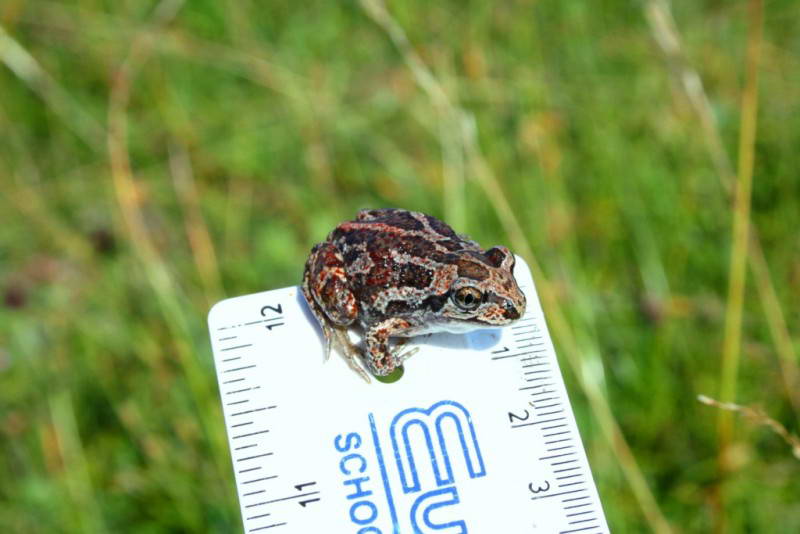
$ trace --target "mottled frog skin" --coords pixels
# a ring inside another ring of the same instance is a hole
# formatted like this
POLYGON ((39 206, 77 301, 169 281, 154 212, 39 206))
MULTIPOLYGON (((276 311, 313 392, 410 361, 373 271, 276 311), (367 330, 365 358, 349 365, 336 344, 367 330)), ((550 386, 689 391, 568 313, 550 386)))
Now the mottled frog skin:
POLYGON ((429 215, 398 209, 360 210, 355 220, 342 223, 331 232, 325 241, 314 246, 305 265, 302 289, 309 306, 321 326, 326 342, 326 359, 334 343, 353 369, 369 380, 358 361, 363 360, 370 372, 377 376, 388 375, 413 353, 389 346, 391 337, 408 337, 435 332, 466 332, 479 328, 505 326, 524 315, 526 300, 513 277, 514 257, 506 247, 497 246, 485 251, 467 237, 458 235, 445 223, 429 215), (351 343, 347 330, 359 326, 364 329, 364 352, 351 343))

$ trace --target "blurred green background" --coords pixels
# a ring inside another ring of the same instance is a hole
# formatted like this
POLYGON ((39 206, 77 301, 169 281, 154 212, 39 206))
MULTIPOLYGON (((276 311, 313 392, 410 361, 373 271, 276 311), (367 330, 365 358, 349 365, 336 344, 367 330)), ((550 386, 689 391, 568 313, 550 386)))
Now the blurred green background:
POLYGON ((800 459, 783 438, 760 422, 698 403, 698 393, 757 407, 796 434, 800 407, 797 351, 800 338, 800 8, 797 0, 605 1, 380 1, 128 0, 3 0, 0 4, 0 517, 1 532, 235 532, 239 518, 205 322, 208 307, 221 298, 299 283, 306 252, 336 224, 364 207, 400 206, 437 215, 486 246, 502 243, 528 258, 534 271, 610 526, 614 532, 800 532, 800 459), (733 245, 735 206, 748 206, 733 201, 737 176, 747 182, 749 156, 754 158, 751 210, 739 209, 739 224, 753 236, 733 245))

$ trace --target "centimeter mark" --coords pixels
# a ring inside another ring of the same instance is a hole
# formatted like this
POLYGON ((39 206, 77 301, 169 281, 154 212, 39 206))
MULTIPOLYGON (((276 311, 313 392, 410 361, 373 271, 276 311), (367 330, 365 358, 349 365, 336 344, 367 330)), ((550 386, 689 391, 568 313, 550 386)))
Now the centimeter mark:
POLYGON ((316 495, 320 493, 319 491, 310 492, 287 497, 279 498, 267 501, 246 505, 245 508, 251 508, 273 503, 278 502, 304 497, 312 495, 316 495))
POLYGON ((283 320, 282 315, 277 317, 244 323, 235 324, 227 326, 217 328, 217 331, 230 330, 228 329, 238 328, 246 326, 250 326, 263 323, 271 323, 271 322, 283 320))
MULTIPOLYGON (((286 522, 281 522, 283 523, 277 523, 265 526, 249 529, 248 532, 253 532, 268 529, 275 527, 278 527, 283 526, 287 524, 286 522)), ((264 517, 262 516, 254 516, 257 517, 264 517)), ((270 514, 265 514, 268 515, 270 514)))
POLYGON ((236 346, 232 347, 229 347, 221 349, 222 352, 226 351, 235 350, 252 346, 252 344, 245 344, 236 346))

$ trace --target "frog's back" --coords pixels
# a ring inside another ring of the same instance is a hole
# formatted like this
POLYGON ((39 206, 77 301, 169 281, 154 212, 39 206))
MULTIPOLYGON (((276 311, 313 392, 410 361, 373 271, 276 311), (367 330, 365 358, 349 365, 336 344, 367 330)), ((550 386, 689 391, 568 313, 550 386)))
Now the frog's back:
POLYGON ((445 223, 429 215, 398 209, 381 209, 360 211, 355 220, 342 223, 330 234, 329 239, 342 254, 351 288, 366 314, 377 316, 387 313, 410 313, 422 307, 427 299, 445 294, 457 274, 456 260, 460 252, 468 251, 481 252, 477 244, 457 234, 445 223))
POLYGON ((342 223, 329 235, 329 240, 339 245, 341 250, 347 246, 357 246, 361 243, 373 243, 372 250, 378 249, 382 245, 393 246, 397 245, 422 252, 422 247, 413 248, 413 244, 427 244, 430 252, 443 254, 465 250, 480 250, 479 246, 468 238, 459 235, 447 224, 429 215, 395 208, 359 211, 355 220, 342 223))

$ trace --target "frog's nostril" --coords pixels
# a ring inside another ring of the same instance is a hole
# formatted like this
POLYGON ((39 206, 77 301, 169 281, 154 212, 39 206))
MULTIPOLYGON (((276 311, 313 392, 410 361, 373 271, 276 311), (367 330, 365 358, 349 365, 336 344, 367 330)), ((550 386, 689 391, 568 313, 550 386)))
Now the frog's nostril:
POLYGON ((517 320, 520 316, 519 310, 514 306, 513 302, 507 300, 504 304, 504 313, 507 318, 511 320, 517 320))

